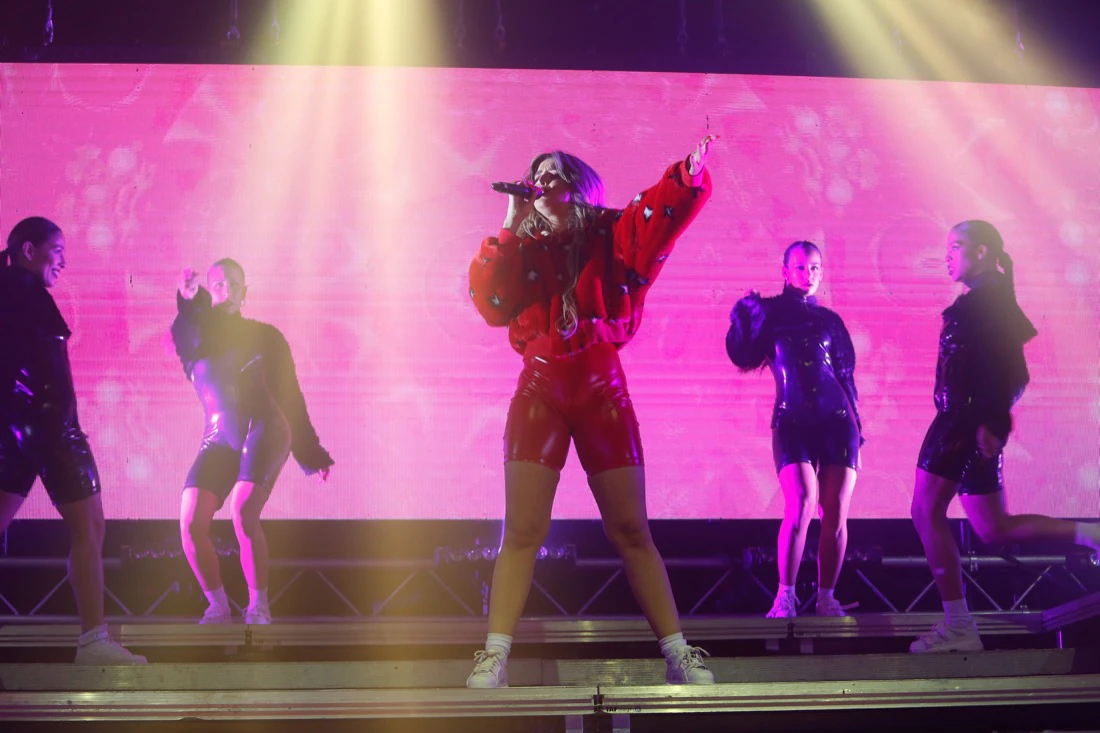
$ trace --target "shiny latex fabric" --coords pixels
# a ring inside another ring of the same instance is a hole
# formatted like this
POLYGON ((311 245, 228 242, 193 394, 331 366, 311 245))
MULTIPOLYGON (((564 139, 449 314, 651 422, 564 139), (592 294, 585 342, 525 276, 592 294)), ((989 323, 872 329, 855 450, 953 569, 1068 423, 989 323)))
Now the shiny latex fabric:
POLYGON ((571 439, 575 442, 578 457, 587 475, 594 475, 611 469, 643 465, 643 454, 638 424, 616 348, 612 344, 600 343, 571 355, 527 357, 509 410, 504 438, 505 460, 535 462, 560 472, 565 464, 571 439))
POLYGON ((971 288, 943 312, 943 322, 939 342, 934 400, 938 413, 965 413, 979 425, 985 425, 1003 441, 1011 431, 1011 408, 1022 394, 1030 379, 1022 346, 1038 333, 1017 304, 1011 283, 1001 272, 989 271, 976 277, 971 288))
POLYGON ((1003 489, 1003 451, 988 460, 981 455, 977 446, 977 429, 983 425, 1003 442, 1007 440, 1012 424, 1010 411, 1030 380, 1022 346, 1037 334, 1036 330, 1017 304, 1011 283, 1003 273, 988 270, 971 281, 971 288, 944 311, 939 345, 934 396, 937 414, 924 439, 917 462, 921 469, 960 484, 960 493, 990 493, 1003 489))
POLYGON ((275 327, 212 308, 209 293, 202 288, 190 302, 177 295, 178 315, 171 329, 176 351, 205 411, 206 423, 201 450, 189 474, 188 485, 211 491, 223 498, 237 480, 250 481, 270 489, 291 451, 307 474, 332 465, 332 460, 320 445, 309 419, 286 341, 275 327), (228 457, 232 455, 240 457, 236 464, 228 457))
POLYGON ((917 464, 920 469, 959 484, 958 493, 975 495, 994 493, 1004 489, 1003 472, 1003 450, 988 460, 980 454, 977 443, 977 432, 979 424, 972 414, 938 412, 927 432, 920 449, 917 464))
POLYGON ((0 430, 0 490, 27 496, 36 477, 41 477, 53 503, 60 504, 82 500, 98 493, 101 487, 97 468, 85 435, 80 428, 67 345, 71 334, 51 295, 38 276, 20 267, 0 267, 0 323, 0 430))
POLYGON ((772 416, 773 448, 777 469, 790 462, 808 462, 818 465, 845 465, 855 469, 862 433, 857 410, 857 393, 854 381, 855 354, 848 331, 837 314, 791 288, 785 288, 779 296, 764 298, 754 294, 741 299, 733 309, 726 345, 730 360, 744 372, 769 365, 776 383, 776 398, 772 416), (815 432, 829 432, 828 436, 815 436, 815 432))

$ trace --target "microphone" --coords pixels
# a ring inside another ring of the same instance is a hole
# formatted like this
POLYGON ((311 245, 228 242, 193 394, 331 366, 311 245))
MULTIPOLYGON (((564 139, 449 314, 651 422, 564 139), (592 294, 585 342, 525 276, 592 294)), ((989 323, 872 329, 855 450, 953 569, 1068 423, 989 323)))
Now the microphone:
POLYGON ((540 197, 543 192, 542 188, 534 184, 506 182, 493 182, 490 187, 495 191, 506 194, 518 196, 525 199, 536 199, 540 197))

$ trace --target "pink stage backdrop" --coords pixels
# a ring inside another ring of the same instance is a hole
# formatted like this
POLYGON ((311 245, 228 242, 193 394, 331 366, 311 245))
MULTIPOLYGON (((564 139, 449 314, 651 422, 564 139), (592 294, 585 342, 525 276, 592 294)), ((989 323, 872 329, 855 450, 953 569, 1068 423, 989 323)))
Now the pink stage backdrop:
MULTIPOLYGON (((506 409, 521 365, 503 330, 486 327, 468 300, 466 270, 482 238, 498 230, 506 204, 487 182, 517 177, 535 152, 560 147, 581 156, 604 175, 611 204, 623 206, 708 131, 723 135, 711 158, 715 196, 679 244, 648 299, 645 323, 623 355, 645 442, 651 515, 657 518, 762 518, 781 513, 767 430, 774 388, 769 374, 738 375, 726 358, 723 342, 732 303, 750 287, 772 294, 780 287, 780 254, 796 238, 818 242, 826 260, 821 300, 844 317, 858 352, 857 380, 867 441, 853 511, 855 517, 907 517, 915 457, 933 410, 931 396, 940 312, 958 293, 942 266, 945 230, 959 219, 986 218, 998 225, 1016 262, 1019 298, 1041 333, 1027 348, 1033 377, 1005 455, 1010 507, 1069 516, 1097 516, 1100 475, 1100 90, 807 78, 446 69, 43 65, 0 65, 0 223, 5 234, 25 214, 52 216, 68 234, 69 265, 54 293, 75 334, 71 345, 82 419, 101 467, 109 518, 171 518, 203 427, 199 405, 164 337, 173 317, 176 273, 229 255, 243 262, 251 285, 245 314, 278 325, 291 343, 314 423, 337 462, 331 480, 321 487, 288 463, 265 515, 274 518, 486 518, 503 512, 502 439, 506 409)), ((572 455, 558 493, 555 517, 596 517, 584 479, 572 455)), ((20 516, 55 517, 38 487, 20 516)))

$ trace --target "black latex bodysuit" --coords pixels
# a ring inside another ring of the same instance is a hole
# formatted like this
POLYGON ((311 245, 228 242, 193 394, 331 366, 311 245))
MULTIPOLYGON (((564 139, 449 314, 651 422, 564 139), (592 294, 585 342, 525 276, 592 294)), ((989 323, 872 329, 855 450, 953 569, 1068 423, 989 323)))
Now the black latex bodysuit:
POLYGON ((961 295, 943 313, 943 326, 940 334, 934 400, 938 412, 958 415, 977 425, 984 425, 1003 442, 1011 430, 1011 409, 1030 380, 1022 346, 1038 333, 1017 304, 1014 293, 1005 275, 996 271, 989 271, 976 277, 969 291, 961 295))
MULTIPOLYGON (((333 461, 321 445, 309 418, 287 341, 275 327, 211 307, 210 293, 201 288, 191 301, 177 295, 178 314, 172 326, 173 340, 184 370, 204 408, 206 419, 203 447, 220 446, 239 451, 260 441, 266 446, 252 460, 278 460, 278 444, 288 440, 291 453, 306 473, 312 473, 332 465, 333 461)), ((285 448, 280 457, 285 460, 285 448)))
POLYGON ((776 397, 771 426, 776 428, 783 424, 802 425, 820 425, 839 419, 851 419, 862 437, 857 408, 857 393, 854 381, 855 354, 850 337, 840 317, 832 311, 817 304, 814 297, 805 298, 796 290, 788 287, 778 296, 764 298, 757 295, 746 296, 735 305, 726 342, 727 352, 732 362, 744 372, 759 368, 768 363, 776 382, 776 397))

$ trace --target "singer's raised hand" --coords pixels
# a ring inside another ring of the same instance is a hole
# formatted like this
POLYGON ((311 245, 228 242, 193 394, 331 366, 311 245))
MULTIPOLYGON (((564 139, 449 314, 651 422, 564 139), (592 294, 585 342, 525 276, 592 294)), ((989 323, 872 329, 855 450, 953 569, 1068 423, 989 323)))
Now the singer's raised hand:
MULTIPOLYGON (((516 195, 508 195, 508 206, 505 219, 501 227, 515 234, 519 234, 519 228, 534 208, 534 202, 537 197, 533 196, 529 199, 516 195)), ((532 187, 536 185, 529 181, 516 181, 532 187)))
POLYGON ((720 139, 720 135, 712 135, 708 134, 701 140, 696 149, 692 152, 688 158, 688 173, 693 176, 699 175, 703 171, 709 152, 710 145, 717 140, 720 139))
POLYGON ((178 287, 180 295, 187 300, 193 299, 197 293, 199 286, 199 273, 191 268, 185 268, 181 274, 178 287))

